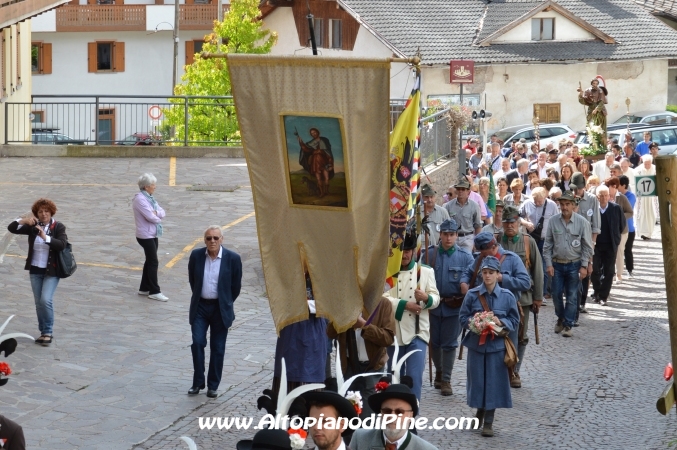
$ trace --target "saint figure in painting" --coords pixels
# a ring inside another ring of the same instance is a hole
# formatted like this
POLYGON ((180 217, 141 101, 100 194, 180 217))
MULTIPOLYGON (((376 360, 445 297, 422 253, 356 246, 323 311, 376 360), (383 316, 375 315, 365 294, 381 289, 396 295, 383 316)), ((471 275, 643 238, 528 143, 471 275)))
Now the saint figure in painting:
POLYGON ((334 177, 334 160, 329 139, 320 135, 320 131, 316 128, 312 128, 308 131, 312 138, 309 142, 304 142, 298 134, 298 130, 294 133, 297 137, 301 150, 299 154, 299 163, 316 181, 320 199, 329 193, 329 181, 334 177))

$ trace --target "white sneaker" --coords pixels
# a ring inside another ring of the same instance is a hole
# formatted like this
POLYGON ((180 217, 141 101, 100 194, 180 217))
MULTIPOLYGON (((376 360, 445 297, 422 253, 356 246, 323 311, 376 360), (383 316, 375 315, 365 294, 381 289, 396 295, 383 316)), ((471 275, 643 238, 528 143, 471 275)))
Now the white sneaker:
POLYGON ((138 295, 147 296, 149 295, 149 291, 138 291, 138 295))
POLYGON ((161 293, 156 293, 158 294, 148 295, 148 298, 160 301, 165 302, 169 299, 161 293))

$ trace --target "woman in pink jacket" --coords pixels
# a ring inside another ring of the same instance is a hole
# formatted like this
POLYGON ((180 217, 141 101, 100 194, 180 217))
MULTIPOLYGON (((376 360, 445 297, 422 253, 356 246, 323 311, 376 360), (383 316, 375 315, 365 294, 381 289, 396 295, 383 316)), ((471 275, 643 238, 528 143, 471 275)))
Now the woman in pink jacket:
POLYGON ((162 236, 162 220, 165 216, 165 212, 159 205, 152 195, 155 191, 157 178, 150 173, 145 173, 137 180, 140 191, 134 197, 132 203, 135 219, 137 240, 144 250, 145 260, 139 291, 139 295, 147 295, 150 299, 167 302, 168 298, 161 293, 158 281, 158 259, 157 255, 158 243, 158 238, 162 236))

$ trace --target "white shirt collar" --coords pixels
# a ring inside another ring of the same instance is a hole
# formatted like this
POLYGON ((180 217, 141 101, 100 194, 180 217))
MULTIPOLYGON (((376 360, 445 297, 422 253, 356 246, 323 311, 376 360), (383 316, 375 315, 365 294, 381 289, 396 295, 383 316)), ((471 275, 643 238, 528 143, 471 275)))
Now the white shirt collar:
MULTIPOLYGON (((341 442, 339 447, 335 450, 346 450, 345 441, 344 443, 343 438, 341 438, 341 442)), ((315 450, 318 450, 318 448, 316 445, 315 450)))
MULTIPOLYGON (((406 432, 401 438, 394 442, 396 444, 396 448, 398 449, 402 446, 408 435, 408 432, 406 432)), ((387 438, 384 432, 383 436, 385 444, 386 443, 390 442, 387 438)))
MULTIPOLYGON (((224 247, 220 246, 219 252, 217 256, 217 259, 221 259, 222 257, 222 252, 223 248, 224 247)), ((205 251, 207 257, 209 257, 209 253, 207 248, 205 251)))

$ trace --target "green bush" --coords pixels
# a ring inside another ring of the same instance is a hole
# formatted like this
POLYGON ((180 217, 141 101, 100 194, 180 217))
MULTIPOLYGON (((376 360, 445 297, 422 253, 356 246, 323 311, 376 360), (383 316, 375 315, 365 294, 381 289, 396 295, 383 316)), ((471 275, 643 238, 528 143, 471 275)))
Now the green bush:
POLYGON ((677 105, 667 105, 666 108, 667 111, 673 112, 677 113, 677 105))

